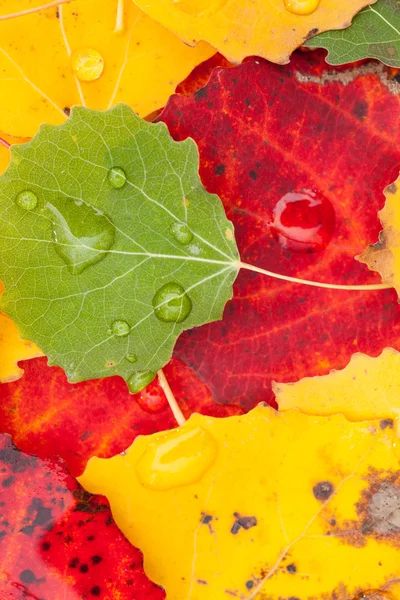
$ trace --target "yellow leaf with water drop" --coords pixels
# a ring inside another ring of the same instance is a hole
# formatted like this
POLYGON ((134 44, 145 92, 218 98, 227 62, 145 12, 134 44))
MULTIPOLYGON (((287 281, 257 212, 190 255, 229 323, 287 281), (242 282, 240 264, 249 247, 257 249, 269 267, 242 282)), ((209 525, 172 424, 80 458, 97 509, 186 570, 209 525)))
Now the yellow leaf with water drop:
MULTIPOLYGON (((0 312, 0 383, 10 382, 18 379, 22 376, 23 370, 18 365, 19 361, 37 357, 43 355, 39 348, 33 343, 27 340, 22 340, 19 335, 17 327, 9 317, 0 312)), ((0 281, 0 295, 3 291, 3 286, 0 281)))
POLYGON ((382 224, 383 228, 379 236, 379 240, 376 244, 371 245, 360 255, 356 258, 361 262, 367 264, 370 269, 379 272, 382 278, 383 283, 393 286, 400 296, 400 177, 385 189, 386 202, 384 207, 378 214, 382 224))
MULTIPOLYGON (((42 122, 60 124, 65 120, 71 106, 75 104, 85 104, 90 108, 105 109, 124 101, 143 117, 162 106, 175 89, 176 84, 185 78, 195 66, 212 55, 215 51, 205 43, 194 49, 188 47, 174 35, 149 18, 130 0, 125 0, 122 21, 117 25, 117 9, 122 0, 74 0, 69 3, 36 13, 8 20, 0 20, 0 130, 17 137, 32 137, 42 122), (123 29, 115 32, 116 26, 123 29)), ((0 16, 44 4, 43 0, 0 0, 0 16)))
POLYGON ((310 600, 369 598, 367 591, 380 590, 379 600, 388 597, 399 600, 400 556, 400 485, 399 466, 393 447, 396 442, 394 430, 389 427, 381 428, 379 421, 349 422, 344 416, 312 417, 295 410, 279 413, 268 407, 260 406, 245 416, 216 419, 195 414, 178 430, 139 437, 125 453, 109 459, 92 458, 79 481, 89 492, 107 495, 116 522, 130 541, 144 552, 146 575, 166 589, 167 600, 219 600, 229 598, 269 600, 295 598, 310 600))
POLYGON ((392 348, 385 348, 379 357, 371 357, 359 352, 353 355, 348 365, 343 370, 333 370, 327 375, 322 376, 306 377, 297 382, 291 383, 273 383, 273 388, 280 411, 284 411, 296 408, 309 415, 327 415, 342 414, 352 421, 358 421, 378 419, 397 419, 400 415, 400 353, 392 348))
POLYGON ((188 44, 194 45, 201 40, 207 41, 220 51, 224 56, 233 62, 238 62, 248 56, 255 55, 263 57, 273 62, 284 64, 288 62, 291 53, 306 40, 323 31, 348 27, 353 16, 361 9, 376 0, 135 0, 136 4, 150 16, 178 35, 188 44))

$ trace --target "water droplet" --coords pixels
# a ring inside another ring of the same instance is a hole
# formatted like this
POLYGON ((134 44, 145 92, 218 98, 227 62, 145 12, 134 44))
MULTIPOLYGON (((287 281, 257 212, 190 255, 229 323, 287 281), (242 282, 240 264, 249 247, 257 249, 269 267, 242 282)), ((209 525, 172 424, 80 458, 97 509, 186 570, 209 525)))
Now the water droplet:
POLYGON ((215 460, 218 450, 216 440, 205 430, 199 427, 187 430, 187 426, 155 435, 144 452, 139 458, 136 465, 136 473, 140 482, 144 487, 157 490, 164 490, 181 486, 189 485, 199 480, 207 471, 215 460))
POLYGON ((189 297, 185 292, 184 288, 179 284, 170 282, 166 284, 157 291, 152 301, 156 317, 162 321, 179 323, 184 321, 189 315, 192 309, 192 303, 189 297))
POLYGON ((127 382, 129 390, 132 394, 136 394, 145 388, 148 384, 152 382, 156 375, 156 373, 148 371, 135 371, 129 378, 127 382))
POLYGON ((29 190, 24 190, 17 195, 16 200, 17 205, 21 208, 28 211, 35 209, 38 203, 38 199, 37 195, 33 192, 29 190))
POLYGON ((71 62, 73 71, 79 80, 89 82, 96 80, 101 76, 104 68, 104 60, 99 52, 90 48, 77 51, 72 55, 71 62))
POLYGON ((125 357, 125 358, 128 362, 133 363, 137 362, 138 359, 136 355, 134 354, 127 354, 125 357))
POLYGON ((123 187, 125 185, 126 181, 126 174, 124 170, 122 168, 118 167, 114 167, 109 170, 108 177, 108 179, 110 183, 114 188, 119 189, 123 187))
POLYGON ((191 242, 193 238, 193 234, 185 223, 175 222, 171 227, 171 231, 173 236, 180 244, 185 245, 191 242))
POLYGON ((158 386, 155 379, 153 384, 148 385, 145 389, 135 396, 135 399, 139 406, 146 412, 150 414, 158 413, 164 410, 168 407, 168 402, 166 398, 159 385, 158 386))
POLYGON ((320 3, 320 0, 284 0, 285 6, 288 11, 294 14, 299 15, 308 15, 314 12, 318 7, 320 3))
POLYGON ((305 190, 301 192, 292 192, 287 194, 280 199, 273 210, 273 220, 270 226, 272 233, 277 237, 283 248, 300 252, 322 251, 327 246, 332 237, 335 226, 335 214, 331 203, 321 194, 314 191, 305 190))
POLYGON ((124 337, 128 335, 130 331, 130 327, 128 323, 126 321, 122 320, 117 320, 113 322, 111 327, 111 331, 114 336, 120 337, 124 337))
POLYGON ((45 205, 52 213, 52 222, 54 249, 65 262, 72 273, 77 274, 82 273, 88 266, 93 265, 104 259, 114 242, 115 232, 114 226, 108 217, 99 210, 85 204, 67 199, 61 199, 45 205))

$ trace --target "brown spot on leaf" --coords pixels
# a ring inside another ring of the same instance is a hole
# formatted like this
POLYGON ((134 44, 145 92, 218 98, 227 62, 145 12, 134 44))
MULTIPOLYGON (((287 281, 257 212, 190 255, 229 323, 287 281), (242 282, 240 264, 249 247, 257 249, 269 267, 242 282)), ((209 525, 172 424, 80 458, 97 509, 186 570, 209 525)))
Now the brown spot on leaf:
POLYGON ((391 428, 392 429, 394 425, 394 423, 392 419, 384 419, 380 421, 380 428, 383 430, 387 428, 391 428))
POLYGON ((257 520, 255 516, 243 516, 236 512, 235 511, 234 516, 236 519, 230 530, 233 535, 237 534, 241 528, 247 530, 257 525, 257 520))
POLYGON ((393 183, 386 187, 386 191, 392 194, 395 194, 397 192, 397 188, 396 183, 393 183))
POLYGON ((328 481, 324 481, 317 483, 313 488, 313 493, 316 499, 320 501, 325 501, 330 498, 333 492, 334 488, 332 483, 328 481))
POLYGON ((362 592, 355 597, 354 600, 394 600, 391 594, 387 593, 386 591, 378 590, 368 590, 362 592))
POLYGON ((310 39, 316 35, 317 35, 319 31, 318 28, 312 28, 307 34, 304 39, 306 40, 306 41, 310 39))

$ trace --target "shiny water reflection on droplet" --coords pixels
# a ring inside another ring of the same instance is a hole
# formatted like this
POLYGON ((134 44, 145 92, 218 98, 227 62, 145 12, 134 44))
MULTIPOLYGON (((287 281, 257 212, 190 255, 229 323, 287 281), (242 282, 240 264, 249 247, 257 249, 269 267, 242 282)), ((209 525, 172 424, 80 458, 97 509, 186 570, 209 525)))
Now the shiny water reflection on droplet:
POLYGON ((38 199, 37 195, 33 192, 29 190, 24 190, 19 193, 16 197, 16 204, 21 208, 28 211, 35 209, 38 203, 38 199))
POLYGON ((71 63, 73 71, 78 79, 85 82, 90 82, 99 78, 103 72, 104 66, 104 59, 98 51, 90 48, 75 51, 71 58, 71 63))
POLYGON ((152 301, 154 312, 157 318, 162 321, 179 323, 184 321, 189 315, 192 309, 192 303, 189 297, 185 292, 184 288, 179 284, 171 282, 166 284, 157 291, 152 301))
POLYGON ((171 227, 171 232, 174 237, 181 245, 185 245, 190 243, 193 238, 193 234, 185 223, 175 222, 171 227))
POLYGON ((310 252, 323 250, 331 240, 335 227, 335 214, 332 204, 321 194, 315 191, 305 190, 301 192, 292 192, 287 194, 280 199, 273 210, 273 220, 270 224, 271 231, 279 241, 283 248, 300 252, 310 252))
POLYGON ((108 176, 108 180, 113 187, 117 189, 121 188, 125 185, 126 181, 126 174, 124 170, 120 167, 114 167, 109 170, 108 176))
POLYGON ((284 0, 285 8, 290 12, 297 15, 309 15, 313 13, 318 7, 320 3, 320 0, 284 0))
POLYGON ((136 464, 136 473, 141 484, 145 487, 157 490, 164 490, 180 486, 189 485, 199 480, 209 469, 217 456, 218 450, 217 442, 207 431, 199 426, 189 430, 184 427, 178 429, 158 434, 150 443, 136 464))
POLYGON ((132 394, 136 394, 145 388, 148 384, 152 382, 156 376, 156 373, 149 371, 136 371, 128 379, 127 383, 129 390, 132 394))
POLYGON ((45 205, 52 212, 52 231, 55 250, 64 261, 72 273, 77 274, 82 273, 86 268, 99 262, 104 259, 114 243, 115 229, 110 219, 101 211, 82 203, 68 199, 59 199, 45 205))
POLYGON ((117 320, 112 323, 111 328, 111 333, 115 336, 120 337, 124 337, 128 335, 130 331, 130 327, 128 323, 126 321, 122 320, 117 320))

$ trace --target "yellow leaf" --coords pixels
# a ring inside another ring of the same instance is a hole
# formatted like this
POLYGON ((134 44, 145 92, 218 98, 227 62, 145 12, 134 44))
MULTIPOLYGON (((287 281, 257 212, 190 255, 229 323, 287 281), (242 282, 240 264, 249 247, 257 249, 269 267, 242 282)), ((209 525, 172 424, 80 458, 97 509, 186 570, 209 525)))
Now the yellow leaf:
POLYGON ((311 377, 306 377, 297 382, 285 384, 273 382, 273 388, 280 411, 284 411, 296 408, 309 415, 332 415, 341 413, 348 419, 352 421, 358 421, 380 419, 397 419, 400 414, 400 353, 391 348, 385 348, 379 357, 374 358, 361 353, 354 354, 349 363, 343 370, 332 370, 328 375, 311 377))
POLYGON ((225 598, 272 600, 295 598, 310 600, 369 598, 367 591, 380 590, 379 600, 388 597, 400 577, 399 542, 400 485, 399 466, 393 450, 393 429, 380 427, 378 421, 351 423, 341 415, 329 417, 310 417, 298 411, 279 413, 268 407, 260 406, 245 416, 217 419, 194 414, 186 424, 177 430, 137 438, 127 452, 109 459, 91 459, 80 481, 88 491, 107 495, 115 520, 130 541, 144 551, 146 573, 151 579, 166 588, 167 600, 221 600, 225 598))
MULTIPOLYGON (((212 55, 214 50, 205 43, 195 49, 188 47, 175 36, 148 17, 130 1, 126 0, 122 31, 115 32, 118 0, 75 0, 61 6, 25 16, 0 22, 0 130, 17 137, 31 137, 36 133, 40 124, 44 122, 55 124, 63 123, 72 104, 85 104, 91 108, 106 109, 119 102, 126 102, 137 112, 143 116, 163 106, 178 82, 185 78, 195 66, 212 55), (104 67, 99 77, 91 81, 81 81, 75 74, 82 76, 82 70, 77 69, 77 52, 85 60, 86 54, 93 57, 92 50, 100 54, 104 62, 104 67)), ((38 0, 33 3, 27 0, 0 0, 0 16, 43 4, 38 0)))
POLYGON ((0 383, 4 383, 14 381, 20 378, 24 371, 18 367, 18 361, 37 357, 43 355, 39 348, 32 342, 25 340, 21 340, 18 333, 18 329, 10 318, 4 314, 0 312, 0 383))
POLYGON ((135 0, 136 4, 150 16, 181 37, 187 43, 194 46, 200 39, 209 42, 227 58, 233 62, 237 62, 248 56, 256 55, 281 64, 289 62, 290 54, 307 39, 323 31, 331 29, 341 29, 349 26, 353 16, 362 8, 376 0, 214 0, 135 0))
POLYGON ((368 265, 369 269, 379 272, 382 278, 383 283, 393 286, 400 296, 400 177, 385 189, 386 202, 384 207, 378 214, 382 224, 383 228, 379 236, 379 240, 376 244, 371 245, 360 255, 356 257, 359 261, 368 265))

